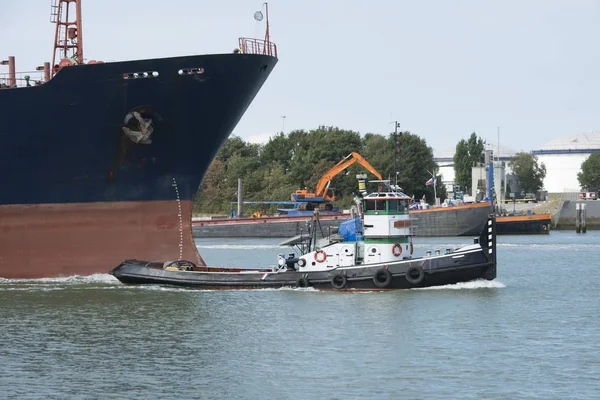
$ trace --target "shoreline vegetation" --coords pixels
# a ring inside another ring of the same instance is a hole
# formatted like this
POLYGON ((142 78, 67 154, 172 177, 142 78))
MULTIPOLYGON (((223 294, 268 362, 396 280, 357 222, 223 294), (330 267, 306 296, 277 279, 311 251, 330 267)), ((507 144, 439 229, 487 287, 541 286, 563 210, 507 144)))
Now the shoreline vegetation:
MULTIPOLYGON (((299 189, 313 190, 323 174, 352 152, 358 152, 386 179, 393 179, 395 142, 394 134, 383 135, 374 133, 361 134, 355 131, 331 127, 322 126, 312 130, 295 130, 286 134, 280 133, 272 137, 264 144, 249 143, 236 136, 231 136, 220 149, 206 173, 194 201, 193 216, 210 215, 227 216, 238 206, 230 203, 237 201, 237 178, 243 179, 244 201, 290 201, 291 194, 299 189)), ((418 199, 424 197, 431 205, 434 201, 434 188, 425 184, 431 177, 429 172, 437 169, 432 149, 423 138, 409 132, 399 132, 396 139, 397 165, 397 182, 405 193, 418 199)), ((367 173, 369 180, 378 179, 359 165, 354 164, 331 180, 330 188, 334 189, 337 198, 335 204, 342 209, 351 207, 353 195, 358 189, 356 174, 367 173)), ((256 211, 263 211, 270 215, 277 212, 278 205, 245 205, 245 215, 251 215, 256 211)), ((444 185, 437 185, 437 195, 443 201, 446 197, 444 185)), ((442 177, 437 175, 438 182, 442 182, 442 177)), ((373 182, 367 186, 374 190, 373 182)))

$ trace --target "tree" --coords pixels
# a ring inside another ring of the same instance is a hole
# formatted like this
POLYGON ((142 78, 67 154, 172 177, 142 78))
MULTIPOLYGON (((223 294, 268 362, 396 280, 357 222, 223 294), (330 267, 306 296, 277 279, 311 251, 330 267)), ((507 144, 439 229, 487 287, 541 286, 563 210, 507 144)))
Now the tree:
POLYGON ((474 131, 470 136, 468 140, 462 139, 457 143, 454 158, 455 183, 461 186, 461 191, 471 193, 472 173, 472 168, 474 164, 480 161, 481 154, 484 150, 484 145, 482 140, 474 131))
MULTIPOLYGON (((235 136, 230 137, 221 148, 206 174, 194 202, 194 211, 206 213, 229 213, 237 190, 237 178, 243 177, 244 197, 246 201, 287 201, 293 191, 306 187, 310 190, 314 190, 318 181, 324 173, 353 151, 358 152, 386 179, 394 179, 394 135, 385 136, 368 132, 362 139, 358 132, 331 127, 321 126, 311 131, 296 130, 286 134, 275 135, 264 145, 260 146, 246 142, 235 136)), ((433 202, 433 188, 424 184, 430 177, 429 171, 435 172, 437 166, 433 159, 433 152, 424 139, 405 131, 398 136, 397 159, 398 183, 406 194, 420 199, 424 194, 433 202)), ((336 204, 347 208, 352 202, 352 193, 358 190, 356 174, 367 172, 369 179, 375 179, 361 165, 355 164, 333 178, 330 187, 335 188, 336 204)), ((445 196, 441 176, 438 175, 437 195, 444 201, 445 196)), ((371 184, 368 191, 376 188, 371 184)))
POLYGON ((268 139, 270 140, 261 148, 259 158, 262 166, 268 168, 272 165, 279 164, 282 166, 284 172, 289 169, 294 152, 294 147, 290 139, 284 133, 280 133, 268 139))
POLYGON ((519 179, 521 188, 528 193, 535 193, 543 187, 543 181, 546 175, 546 168, 544 164, 538 165, 538 160, 536 156, 525 152, 521 152, 514 155, 509 161, 508 165, 519 179))
POLYGON ((600 153, 593 153, 582 163, 581 167, 581 171, 577 175, 581 188, 600 188, 600 153))
POLYGON ((259 145, 243 141, 241 138, 234 135, 227 139, 216 155, 216 159, 222 162, 226 165, 229 159, 233 156, 237 154, 243 157, 256 157, 259 149, 259 145))

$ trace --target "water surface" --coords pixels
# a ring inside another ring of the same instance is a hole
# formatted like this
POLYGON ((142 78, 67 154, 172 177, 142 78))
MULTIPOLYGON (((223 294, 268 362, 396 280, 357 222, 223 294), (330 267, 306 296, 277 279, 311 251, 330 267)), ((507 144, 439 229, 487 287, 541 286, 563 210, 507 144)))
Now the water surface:
MULTIPOLYGON (((35 280, 0 280, 0 398, 62 398, 309 399, 432 399, 596 399, 600 390, 600 337, 598 259, 600 255, 600 231, 582 235, 557 231, 545 236, 501 236, 498 247, 498 278, 491 282, 473 282, 436 288, 389 292, 348 293, 319 292, 311 289, 293 289, 242 291, 207 291, 156 286, 124 286, 109 275, 35 280)), ((277 254, 289 251, 278 246, 280 239, 196 239, 197 246, 208 264, 245 267, 275 265, 277 254)), ((418 238, 417 252, 471 242, 470 238, 418 238)))

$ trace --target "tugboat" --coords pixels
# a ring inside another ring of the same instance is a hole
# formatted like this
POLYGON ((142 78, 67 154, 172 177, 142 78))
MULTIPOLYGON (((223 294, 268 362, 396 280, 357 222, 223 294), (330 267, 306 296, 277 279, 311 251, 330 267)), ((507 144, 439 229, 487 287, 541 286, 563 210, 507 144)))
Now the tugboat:
POLYGON ((381 190, 357 199, 358 215, 341 224, 339 230, 320 239, 316 237, 318 213, 314 213, 312 234, 291 239, 283 243, 296 248, 299 253, 292 253, 286 258, 280 254, 278 266, 270 268, 248 269, 199 266, 187 260, 154 261, 126 260, 109 273, 125 284, 166 284, 209 289, 251 289, 293 287, 313 287, 318 290, 350 291, 405 289, 444 285, 480 279, 492 280, 496 278, 496 227, 495 216, 491 214, 479 236, 472 244, 457 248, 429 251, 423 256, 414 258, 413 231, 408 210, 409 197, 387 181, 378 181, 386 184, 388 191, 381 190))

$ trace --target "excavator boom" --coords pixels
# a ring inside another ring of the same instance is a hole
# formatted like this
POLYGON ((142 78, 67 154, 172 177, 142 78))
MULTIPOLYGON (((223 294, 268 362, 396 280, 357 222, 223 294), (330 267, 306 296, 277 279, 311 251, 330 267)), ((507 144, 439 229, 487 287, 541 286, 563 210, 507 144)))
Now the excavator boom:
POLYGON ((382 180, 382 176, 370 165, 366 159, 356 152, 352 152, 322 176, 318 183, 314 193, 310 193, 306 190, 297 190, 292 196, 292 200, 296 201, 301 198, 321 198, 326 201, 331 201, 335 200, 335 195, 328 196, 327 191, 331 179, 354 163, 357 162, 378 178, 380 180, 382 180))

